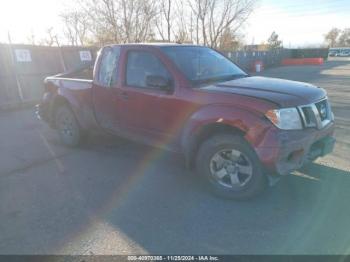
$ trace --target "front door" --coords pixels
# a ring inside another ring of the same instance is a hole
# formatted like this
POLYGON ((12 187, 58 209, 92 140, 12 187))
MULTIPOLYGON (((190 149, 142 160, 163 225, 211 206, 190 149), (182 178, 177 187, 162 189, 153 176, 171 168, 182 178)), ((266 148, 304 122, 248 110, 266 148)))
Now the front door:
POLYGON ((175 98, 174 89, 170 90, 166 90, 156 87, 148 86, 146 82, 147 76, 160 76, 169 80, 169 82, 174 87, 174 82, 168 69, 156 54, 148 50, 131 50, 127 52, 125 71, 125 80, 120 89, 120 95, 122 102, 120 103, 122 114, 122 122, 125 126, 129 134, 148 143, 169 146, 174 142, 174 135, 171 129, 174 119, 178 113, 174 109, 175 98))

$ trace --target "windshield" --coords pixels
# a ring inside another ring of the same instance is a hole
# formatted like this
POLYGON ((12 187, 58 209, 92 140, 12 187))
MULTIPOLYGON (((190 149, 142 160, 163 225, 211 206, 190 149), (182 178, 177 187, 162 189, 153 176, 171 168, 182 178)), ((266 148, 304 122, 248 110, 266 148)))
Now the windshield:
POLYGON ((192 46, 183 46, 175 47, 162 47, 163 52, 177 65, 179 69, 189 80, 195 84, 199 84, 213 82, 226 81, 240 77, 248 76, 247 74, 227 58, 219 53, 209 48, 192 46))

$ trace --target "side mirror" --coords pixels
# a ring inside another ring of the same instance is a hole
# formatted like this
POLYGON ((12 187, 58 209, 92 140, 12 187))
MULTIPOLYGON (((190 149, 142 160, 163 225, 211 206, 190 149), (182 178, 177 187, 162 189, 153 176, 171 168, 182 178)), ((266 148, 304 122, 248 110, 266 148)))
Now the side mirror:
POLYGON ((152 87, 159 88, 163 90, 170 91, 172 90, 172 86, 171 85, 170 80, 162 76, 152 75, 150 75, 146 77, 146 84, 148 87, 152 87))

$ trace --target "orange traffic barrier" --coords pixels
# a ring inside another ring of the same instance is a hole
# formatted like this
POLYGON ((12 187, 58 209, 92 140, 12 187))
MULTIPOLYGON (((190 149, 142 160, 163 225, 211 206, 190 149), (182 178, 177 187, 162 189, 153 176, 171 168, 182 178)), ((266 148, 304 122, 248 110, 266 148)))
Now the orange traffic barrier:
POLYGON ((254 72, 260 72, 264 70, 264 65, 263 61, 259 60, 255 60, 257 61, 254 61, 251 67, 251 70, 254 72))

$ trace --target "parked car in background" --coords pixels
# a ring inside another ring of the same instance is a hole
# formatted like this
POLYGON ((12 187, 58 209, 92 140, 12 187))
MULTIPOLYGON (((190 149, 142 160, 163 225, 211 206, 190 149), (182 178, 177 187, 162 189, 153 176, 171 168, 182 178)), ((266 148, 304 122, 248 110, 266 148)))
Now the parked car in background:
POLYGON ((329 56, 338 57, 338 56, 343 57, 345 57, 350 56, 350 48, 346 47, 339 47, 337 48, 330 48, 329 51, 329 56))
POLYGON ((341 51, 337 56, 342 57, 349 57, 350 55, 350 51, 344 50, 345 51, 341 51))
POLYGON ((334 51, 329 51, 329 54, 327 54, 331 57, 336 57, 338 55, 338 51, 332 50, 334 51))
POLYGON ((325 90, 306 83, 254 76, 249 75, 221 54, 210 48, 191 45, 161 44, 128 44, 106 46, 101 50, 95 63, 92 80, 78 79, 72 74, 49 77, 45 80, 45 91, 37 112, 39 118, 44 120, 59 132, 62 142, 69 146, 76 146, 83 142, 91 130, 99 130, 155 146, 182 153, 189 168, 195 168, 199 178, 215 193, 224 197, 239 199, 255 196, 263 190, 268 183, 299 168, 308 162, 332 152, 335 141, 333 137, 334 127, 334 118, 325 90))

